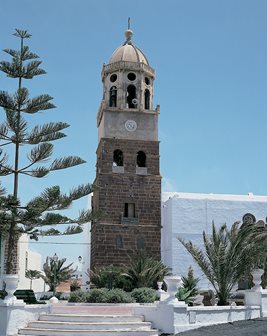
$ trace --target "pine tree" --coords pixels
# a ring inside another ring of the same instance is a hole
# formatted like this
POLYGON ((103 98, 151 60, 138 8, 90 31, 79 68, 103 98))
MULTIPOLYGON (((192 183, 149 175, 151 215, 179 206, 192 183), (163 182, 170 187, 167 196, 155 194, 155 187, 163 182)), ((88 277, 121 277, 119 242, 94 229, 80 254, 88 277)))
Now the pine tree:
POLYGON ((5 91, 0 91, 0 106, 4 109, 5 119, 0 125, 0 176, 6 176, 13 175, 13 194, 3 196, 4 190, 0 184, 0 232, 7 242, 7 249, 6 274, 16 273, 16 265, 14 265, 15 251, 18 238, 22 233, 26 233, 37 240, 39 235, 55 235, 80 233, 82 229, 81 224, 88 222, 93 218, 91 212, 82 210, 77 218, 71 218, 62 215, 57 211, 67 209, 73 201, 91 193, 93 188, 91 184, 81 185, 73 189, 67 194, 62 193, 59 186, 53 186, 46 189, 39 195, 26 204, 21 206, 19 195, 19 179, 21 175, 37 178, 43 178, 51 172, 84 164, 84 160, 77 156, 68 156, 52 160, 53 148, 53 142, 66 136, 63 132, 69 125, 63 122, 51 122, 31 127, 27 121, 27 116, 36 114, 37 112, 55 108, 50 95, 44 94, 31 98, 28 90, 24 85, 25 81, 46 73, 40 66, 41 62, 38 55, 30 51, 29 47, 25 45, 25 40, 32 36, 26 31, 16 29, 14 36, 20 39, 20 50, 7 49, 3 51, 11 56, 12 61, 0 61, 0 70, 8 76, 18 81, 18 87, 15 93, 11 94, 5 91), (25 159, 21 150, 22 146, 29 149, 25 159), (67 229, 57 230, 58 225, 68 224, 67 229), (14 158, 10 160, 8 153, 13 153, 14 150, 14 158), (41 229, 47 225, 51 225, 50 229, 41 229), (9 151, 3 149, 14 147, 9 151))

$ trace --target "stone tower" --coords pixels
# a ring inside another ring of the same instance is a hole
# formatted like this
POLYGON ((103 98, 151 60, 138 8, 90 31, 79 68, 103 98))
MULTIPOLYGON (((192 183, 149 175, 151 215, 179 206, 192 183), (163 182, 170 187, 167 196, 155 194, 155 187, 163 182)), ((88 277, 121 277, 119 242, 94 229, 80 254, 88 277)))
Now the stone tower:
POLYGON ((91 231, 91 267, 102 265, 117 265, 128 262, 140 249, 145 250, 148 254, 160 259, 161 219, 161 178, 159 170, 159 154, 158 125, 159 105, 153 110, 153 86, 156 72, 150 66, 144 53, 132 43, 132 32, 129 28, 125 33, 126 39, 125 43, 114 51, 108 64, 103 66, 102 72, 103 92, 103 97, 97 117, 98 139, 96 174, 95 184, 99 187, 94 193, 91 208, 105 212, 99 220, 93 221, 91 231))

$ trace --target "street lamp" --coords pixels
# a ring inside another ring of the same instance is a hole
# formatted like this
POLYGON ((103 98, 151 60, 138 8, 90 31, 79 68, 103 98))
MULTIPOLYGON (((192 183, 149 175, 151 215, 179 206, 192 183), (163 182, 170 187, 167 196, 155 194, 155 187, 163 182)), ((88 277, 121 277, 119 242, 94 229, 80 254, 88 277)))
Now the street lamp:
POLYGON ((52 259, 54 263, 53 264, 54 268, 53 266, 53 297, 55 297, 56 287, 56 274, 57 276, 56 272, 57 274, 56 269, 56 264, 58 260, 58 257, 56 253, 55 253, 52 259))

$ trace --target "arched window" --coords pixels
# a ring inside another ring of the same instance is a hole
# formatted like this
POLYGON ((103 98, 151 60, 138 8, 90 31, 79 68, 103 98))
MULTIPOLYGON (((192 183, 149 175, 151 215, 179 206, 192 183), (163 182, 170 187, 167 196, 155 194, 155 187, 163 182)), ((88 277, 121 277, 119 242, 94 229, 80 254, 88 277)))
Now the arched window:
POLYGON ((145 109, 150 109, 150 92, 147 88, 145 91, 144 101, 145 99, 144 104, 145 102, 144 106, 145 104, 145 109))
POLYGON ((117 105, 117 90, 116 86, 112 86, 110 89, 109 105, 111 107, 116 107, 117 105))
POLYGON ((123 152, 121 150, 117 149, 113 152, 113 166, 123 166, 123 152))
POLYGON ((146 155, 143 151, 139 151, 137 154, 137 167, 146 167, 146 155))
POLYGON ((128 108, 135 108, 137 107, 136 92, 136 87, 133 85, 129 85, 127 88, 127 104, 128 108))

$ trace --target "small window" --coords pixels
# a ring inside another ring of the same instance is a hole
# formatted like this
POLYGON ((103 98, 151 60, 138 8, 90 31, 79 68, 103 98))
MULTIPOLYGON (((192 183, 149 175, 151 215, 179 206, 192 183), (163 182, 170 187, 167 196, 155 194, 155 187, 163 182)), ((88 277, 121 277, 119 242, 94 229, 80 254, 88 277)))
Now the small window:
POLYGON ((139 250, 143 250, 145 246, 145 242, 143 237, 138 237, 137 240, 137 249, 139 250))
POLYGON ((136 89, 134 85, 129 85, 127 88, 127 104, 128 108, 137 108, 136 90, 136 89))
POLYGON ((116 107, 117 105, 117 90, 116 86, 112 86, 110 90, 110 94, 109 105, 111 107, 116 107))
POLYGON ((114 83, 117 79, 117 75, 116 74, 112 74, 110 77, 110 81, 114 83))
POLYGON ((145 77, 145 83, 146 85, 150 85, 150 79, 147 77, 145 77))
POLYGON ((123 166, 123 152, 121 150, 117 149, 113 152, 113 166, 123 166))
POLYGON ((137 167, 146 167, 146 155, 143 151, 139 151, 137 154, 137 167))
POLYGON ((145 109, 150 109, 150 91, 146 89, 145 92, 145 98, 144 96, 145 102, 145 109))
POLYGON ((124 210, 124 217, 131 218, 135 218, 135 204, 133 203, 125 203, 124 210))
POLYGON ((127 76, 127 77, 130 81, 134 81, 136 79, 136 75, 133 73, 129 73, 127 76))
POLYGON ((115 241, 116 247, 119 248, 123 248, 123 240, 122 236, 116 236, 115 241))

